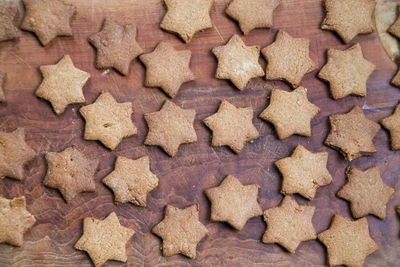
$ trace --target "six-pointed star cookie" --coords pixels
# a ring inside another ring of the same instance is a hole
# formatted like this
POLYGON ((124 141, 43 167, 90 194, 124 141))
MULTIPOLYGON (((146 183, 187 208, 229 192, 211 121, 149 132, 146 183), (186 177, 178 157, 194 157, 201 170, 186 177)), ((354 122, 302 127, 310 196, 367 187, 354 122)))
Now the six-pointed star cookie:
POLYGON ((65 55, 56 65, 50 65, 40 66, 40 70, 43 76, 43 80, 35 94, 39 97, 49 101, 52 105, 53 109, 57 115, 61 114, 69 104, 80 103, 85 103, 85 98, 82 89, 85 84, 90 77, 90 74, 75 67, 69 55, 65 55))
POLYGON ((145 156, 135 160, 134 160, 120 156, 116 160, 114 170, 101 181, 113 190, 115 197, 115 202, 118 204, 129 202, 139 206, 146 206, 146 198, 148 193, 158 186, 158 177, 150 171, 149 161, 149 157, 145 156))
POLYGON ((85 217, 83 223, 83 234, 75 245, 75 249, 86 251, 96 267, 101 266, 108 260, 113 260, 125 262, 127 261, 126 245, 135 233, 133 229, 128 228, 121 225, 115 212, 111 212, 104 220, 100 220, 93 218, 85 217))
POLYGON ((349 201, 353 217, 356 218, 360 218, 372 214, 383 220, 386 218, 386 205, 392 197, 394 193, 394 189, 384 183, 381 176, 379 167, 375 167, 362 171, 352 166, 349 166, 346 171, 348 182, 338 191, 337 195, 342 198, 349 201))
POLYGON ((21 181, 24 177, 24 165, 35 157, 36 154, 34 150, 31 149, 25 141, 25 131, 23 128, 19 128, 12 132, 0 132, 0 179, 7 177, 13 178, 21 181))
POLYGON ((94 175, 98 164, 98 160, 88 160, 76 147, 70 147, 59 153, 55 152, 47 152, 45 156, 48 166, 47 173, 44 179, 43 184, 51 188, 58 189, 66 201, 69 202, 75 198, 80 192, 94 192, 95 190, 94 175))
POLYGON ((210 188, 204 191, 211 203, 211 220, 218 222, 226 222, 228 223, 237 230, 241 231, 249 219, 262 215, 262 210, 257 201, 259 186, 258 184, 244 185, 236 178, 234 176, 228 175, 221 183, 218 187, 210 188))
POLYGON ((72 36, 72 30, 70 24, 73 16, 76 12, 76 9, 73 5, 67 4, 60 0, 23 0, 25 8, 25 16, 21 26, 23 30, 34 32, 37 36, 44 47, 51 41, 58 36, 72 36))
POLYGON ((361 156, 368 156, 373 155, 376 151, 373 141, 375 136, 381 128, 379 124, 369 119, 364 115, 363 111, 359 106, 355 106, 351 111, 345 114, 336 114, 329 116, 329 121, 331 128, 329 133, 325 141, 326 145, 335 149, 342 153, 346 160, 350 161, 361 156))
POLYGON ((354 221, 348 219, 339 215, 334 215, 330 228, 323 232, 318 234, 318 239, 326 246, 328 255, 328 262, 329 266, 344 265, 351 267, 362 267, 366 257, 378 250, 378 246, 370 236, 369 231, 368 222, 366 218, 364 218, 354 221))
POLYGON ((297 193, 310 200, 314 199, 316 191, 319 187, 327 185, 332 182, 332 177, 327 169, 328 152, 313 153, 309 151, 301 145, 298 145, 291 156, 291 157, 284 158, 275 162, 275 164, 281 173, 283 177, 281 192, 284 195, 297 193))
POLYGON ((223 100, 220 105, 218 112, 204 119, 203 121, 207 127, 211 129, 213 133, 212 142, 212 146, 229 146, 235 153, 240 154, 243 148, 245 143, 254 140, 259 137, 259 134, 252 122, 253 116, 253 111, 252 107, 238 108, 227 101, 223 100))
POLYGON ((36 221, 34 217, 26 208, 26 204, 25 197, 23 196, 12 199, 7 199, 0 196, 0 243, 7 243, 16 246, 22 246, 24 242, 23 237, 24 233, 30 229, 34 225, 36 221))
POLYGON ((190 42, 195 33, 212 27, 212 24, 210 16, 210 10, 213 4, 214 0, 193 0, 189 1, 185 0, 163 0, 167 8, 167 11, 160 25, 161 28, 167 31, 175 33, 179 35, 186 43, 190 42))
POLYGON ((362 96, 366 96, 367 92, 367 88, 366 84, 369 77, 375 69, 375 65, 364 58, 360 44, 357 44, 343 51, 334 49, 328 49, 327 56, 328 54, 328 60, 326 65, 319 71, 318 77, 330 83, 330 91, 333 98, 338 99, 351 95, 362 96))
POLYGON ((5 72, 0 70, 0 102, 5 102, 6 100, 4 92, 4 88, 3 88, 6 78, 6 74, 5 72))
POLYGON ((273 12, 278 5, 280 4, 280 0, 232 0, 229 4, 226 10, 225 9, 226 14, 238 22, 241 30, 245 35, 251 31, 256 28, 271 28, 273 25, 273 12))
POLYGON ((135 25, 128 24, 123 26, 118 25, 113 21, 109 19, 105 19, 101 31, 88 37, 89 42, 97 49, 96 67, 100 69, 113 68, 117 70, 124 75, 128 75, 131 61, 143 52, 142 49, 136 41, 137 29, 135 25))
POLYGON ((359 34, 364 34, 373 32, 374 28, 372 19, 372 15, 375 9, 376 0, 325 0, 326 17, 322 23, 321 29, 335 31, 342 39, 346 43, 348 43, 359 34))
POLYGON ((262 242, 270 244, 271 243, 277 243, 286 249, 291 253, 295 253, 295 251, 301 242, 306 241, 313 240, 317 238, 316 232, 312 223, 312 218, 314 214, 315 208, 314 206, 302 206, 298 205, 295 199, 290 196, 285 196, 282 201, 279 207, 271 208, 264 211, 264 219, 267 225, 267 228, 262 238, 262 242))
POLYGON ((84 139, 89 140, 98 140, 108 148, 114 150, 122 140, 124 138, 137 134, 137 129, 132 120, 132 103, 130 102, 118 103, 109 92, 105 92, 98 97, 94 103, 80 108, 80 112, 86 122, 84 135, 84 139))
POLYGON ((0 6, 0 42, 5 41, 14 40, 18 39, 20 35, 20 31, 16 26, 16 19, 18 15, 18 10, 17 6, 8 6, 3 2, 0 6))
POLYGON ((146 72, 145 87, 160 87, 166 94, 172 98, 175 97, 182 84, 196 79, 189 67, 191 56, 191 50, 180 50, 182 51, 175 50, 173 46, 168 42, 162 41, 157 46, 153 52, 141 55, 140 59, 146 67, 146 72))
POLYGON ((168 100, 166 100, 160 111, 144 114, 144 117, 148 125, 149 130, 144 143, 146 145, 152 145, 159 146, 171 157, 177 154, 180 145, 183 144, 197 142, 197 136, 193 125, 196 113, 194 109, 183 109, 172 102, 168 100))
POLYGON ((216 78, 221 79, 228 79, 240 90, 244 90, 250 79, 263 76, 264 72, 258 61, 260 53, 260 48, 257 46, 246 46, 242 40, 238 35, 233 35, 226 45, 213 48, 212 51, 218 60, 218 66, 216 72, 216 78))
POLYGON ((381 122, 380 122, 383 126, 385 128, 390 132, 391 148, 393 150, 400 150, 400 104, 398 104, 395 109, 392 115, 389 116, 381 120, 381 122))
POLYGON ((315 105, 308 101, 307 96, 307 88, 299 87, 290 93, 279 89, 273 89, 271 95, 269 106, 260 114, 260 118, 266 120, 274 125, 279 139, 284 139, 294 134, 310 137, 311 135, 311 120, 316 116, 320 109, 315 105))
POLYGON ((309 40, 304 38, 293 38, 287 33, 280 30, 277 35, 274 43, 262 49, 261 51, 267 62, 266 72, 265 70, 267 80, 286 80, 293 88, 297 88, 304 75, 316 69, 316 65, 309 56, 309 40))

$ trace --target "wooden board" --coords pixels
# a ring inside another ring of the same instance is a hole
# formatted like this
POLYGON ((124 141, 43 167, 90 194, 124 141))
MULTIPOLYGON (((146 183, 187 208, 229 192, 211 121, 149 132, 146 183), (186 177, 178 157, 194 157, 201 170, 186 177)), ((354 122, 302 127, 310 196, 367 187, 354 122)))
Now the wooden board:
MULTIPOLYGON (((329 151, 328 168, 334 178, 333 184, 319 189, 315 199, 309 203, 296 195, 299 203, 316 205, 313 223, 318 233, 327 229, 334 214, 350 216, 348 203, 336 197, 336 193, 345 182, 344 169, 348 164, 339 153, 322 145, 329 129, 327 119, 330 114, 347 112, 355 105, 362 106, 368 118, 377 121, 390 114, 400 98, 400 90, 389 85, 389 81, 396 71, 396 67, 386 55, 375 33, 357 37, 353 42, 360 42, 366 58, 378 67, 368 81, 368 96, 363 98, 349 97, 334 102, 329 96, 327 84, 316 78, 317 70, 306 76, 301 84, 309 89, 309 99, 322 109, 313 122, 312 138, 294 136, 282 141, 277 140, 273 127, 257 117, 268 104, 267 97, 273 87, 289 89, 283 82, 268 82, 260 78, 252 81, 246 90, 239 92, 229 82, 213 78, 217 63, 209 49, 224 44, 235 33, 239 33, 237 25, 225 16, 224 11, 228 1, 217 0, 211 12, 214 28, 196 35, 187 46, 174 35, 161 31, 159 25, 165 10, 160 0, 71 1, 77 6, 78 14, 73 22, 74 38, 59 38, 47 47, 42 47, 32 33, 24 32, 19 42, 0 44, 0 68, 8 73, 8 80, 5 86, 8 103, 0 105, 0 129, 9 131, 22 126, 27 130, 27 141, 40 155, 26 167, 26 180, 21 182, 6 178, 0 181, 0 194, 8 198, 25 195, 29 209, 37 219, 37 225, 25 235, 24 247, 17 248, 4 244, 0 245, 0 266, 92 266, 88 255, 72 247, 82 233, 82 218, 90 216, 102 218, 115 210, 123 225, 135 229, 136 233, 127 248, 129 266, 325 266, 327 261, 325 249, 319 241, 303 242, 293 256, 277 245, 267 245, 259 242, 266 226, 261 217, 250 220, 242 231, 238 232, 224 224, 209 222, 209 203, 203 193, 204 189, 218 185, 227 174, 237 176, 244 184, 256 183, 260 185, 259 200, 263 210, 278 205, 282 197, 279 193, 282 178, 273 164, 278 159, 289 156, 298 143, 313 151, 329 151), (179 50, 189 48, 192 52, 191 68, 197 77, 195 81, 184 85, 173 101, 183 108, 194 108, 197 112, 195 127, 198 137, 198 143, 181 146, 176 157, 170 158, 161 149, 142 145, 148 129, 142 117, 144 113, 157 111, 167 97, 158 88, 143 88, 144 67, 137 59, 132 63, 129 76, 124 77, 112 71, 107 74, 94 68, 95 50, 87 43, 87 37, 99 30, 105 16, 121 24, 134 23, 139 27, 138 43, 149 53, 160 40, 171 40, 179 50), (120 102, 133 101, 134 112, 133 119, 139 130, 139 135, 125 139, 115 151, 109 151, 98 142, 82 140, 84 121, 78 112, 80 105, 71 105, 61 116, 56 116, 48 103, 37 98, 34 93, 41 81, 39 66, 56 63, 64 54, 69 54, 78 68, 90 72, 91 78, 84 91, 88 103, 92 103, 101 91, 109 91, 120 102), (46 171, 46 164, 43 156, 46 151, 60 151, 75 144, 88 156, 101 160, 96 175, 96 192, 82 194, 69 204, 65 203, 57 191, 43 186, 42 181, 46 171), (183 207, 199 202, 201 220, 209 230, 209 234, 199 245, 197 259, 190 260, 182 256, 162 257, 160 250, 161 240, 150 232, 151 228, 162 219, 165 205, 170 204, 183 207), (119 155, 134 158, 149 154, 151 161, 151 168, 160 180, 159 186, 148 196, 148 208, 141 208, 128 204, 117 206, 113 203, 113 193, 99 181, 112 170, 115 159, 119 155), (226 148, 210 147, 211 133, 200 121, 216 111, 222 98, 240 107, 252 106, 255 111, 254 123, 261 136, 251 144, 247 144, 239 157, 226 148)), ((310 38, 311 57, 320 68, 326 63, 326 48, 344 49, 350 46, 342 43, 335 34, 318 29, 324 15, 321 0, 285 0, 275 13, 275 29, 260 29, 242 37, 246 44, 264 47, 272 42, 278 29, 282 29, 297 37, 310 38)), ((382 129, 374 140, 378 152, 372 157, 362 157, 350 163, 362 169, 379 165, 385 182, 397 190, 388 207, 387 218, 384 222, 368 215, 371 235, 379 246, 379 251, 368 257, 365 266, 397 266, 400 258, 399 220, 394 211, 394 206, 400 203, 398 177, 400 173, 400 152, 389 151, 388 133, 382 129)), ((119 262, 108 262, 105 266, 121 266, 119 262)), ((265 60, 260 58, 260 63, 265 67, 265 60)))

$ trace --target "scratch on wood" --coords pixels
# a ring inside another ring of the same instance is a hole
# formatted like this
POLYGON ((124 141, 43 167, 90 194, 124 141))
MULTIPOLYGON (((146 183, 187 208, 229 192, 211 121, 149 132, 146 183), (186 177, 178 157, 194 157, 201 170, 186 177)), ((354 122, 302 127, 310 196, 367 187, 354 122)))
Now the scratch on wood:
POLYGON ((213 24, 213 26, 215 29, 221 40, 221 41, 225 41, 224 40, 220 32, 215 24, 213 24))

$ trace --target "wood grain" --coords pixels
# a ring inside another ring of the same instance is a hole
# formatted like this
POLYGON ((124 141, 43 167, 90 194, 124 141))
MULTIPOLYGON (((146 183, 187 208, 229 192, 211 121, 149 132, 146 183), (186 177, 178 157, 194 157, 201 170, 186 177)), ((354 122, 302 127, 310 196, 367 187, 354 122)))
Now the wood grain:
MULTIPOLYGON (((278 159, 289 156, 298 143, 313 151, 329 151, 328 168, 334 178, 333 184, 319 189, 314 200, 310 204, 317 206, 313 222, 318 233, 329 227, 332 215, 337 213, 350 216, 348 203, 336 197, 336 193, 345 182, 344 171, 348 164, 339 153, 324 146, 323 142, 328 133, 327 117, 331 114, 347 112, 356 104, 363 108, 368 118, 377 121, 390 114, 400 98, 400 90, 389 85, 389 81, 396 71, 396 67, 384 52, 376 33, 357 37, 353 42, 360 42, 366 58, 378 67, 369 79, 367 98, 349 97, 336 101, 329 97, 327 84, 316 78, 317 70, 306 76, 300 85, 308 88, 310 101, 320 107, 321 111, 313 122, 312 138, 294 136, 282 141, 278 140, 272 126, 258 118, 259 113, 266 107, 271 88, 277 87, 290 90, 286 84, 279 82, 268 82, 261 78, 251 81, 247 89, 241 92, 228 82, 214 78, 217 61, 209 49, 224 44, 235 33, 240 33, 237 25, 223 14, 228 1, 217 0, 211 12, 214 28, 195 35, 191 43, 186 45, 175 36, 159 30, 159 23, 165 11, 160 0, 125 0, 111 1, 95 0, 89 1, 69 0, 77 6, 78 12, 72 24, 74 33, 73 38, 59 38, 47 47, 42 47, 34 35, 25 31, 20 41, 0 44, 0 68, 8 73, 5 91, 8 102, 0 106, 0 130, 10 131, 23 126, 27 132, 27 141, 40 155, 26 167, 26 180, 21 182, 6 178, 0 181, 0 194, 8 198, 26 195, 28 208, 37 219, 37 225, 25 235, 24 247, 17 248, 4 244, 0 245, 0 266, 92 266, 87 254, 72 248, 82 233, 82 219, 89 216, 103 218, 114 210, 124 225, 137 231, 127 249, 129 257, 126 266, 326 266, 326 252, 320 241, 313 241, 302 243, 293 256, 277 245, 267 245, 259 242, 266 226, 261 217, 250 220, 243 230, 238 232, 223 224, 209 222, 209 204, 203 192, 207 188, 215 186, 228 174, 234 175, 245 184, 256 183, 260 184, 259 201, 263 209, 278 205, 282 197, 279 193, 282 178, 273 164, 278 159), (194 108, 197 112, 195 127, 198 137, 198 143, 182 145, 176 157, 170 158, 161 149, 142 145, 148 129, 142 114, 159 110, 167 96, 156 88, 143 88, 144 67, 137 59, 132 63, 129 76, 124 77, 113 71, 105 73, 94 68, 95 51, 86 40, 89 35, 99 30, 105 16, 121 24, 133 23, 138 26, 138 42, 146 52, 151 52, 159 41, 169 39, 179 49, 189 48, 193 53, 191 67, 197 80, 183 85, 174 102, 184 108, 194 108), (139 135, 125 139, 112 153, 98 142, 82 140, 84 121, 78 112, 80 105, 71 105, 61 116, 56 116, 48 103, 37 98, 34 93, 41 81, 39 65, 55 64, 64 54, 69 54, 77 67, 91 73, 91 78, 84 90, 87 103, 92 103, 102 91, 109 91, 119 102, 132 101, 134 109, 133 119, 139 130, 139 135), (67 205, 57 191, 43 186, 42 181, 47 168, 42 154, 48 151, 60 151, 75 144, 87 155, 100 160, 96 180, 96 192, 83 194, 67 205), (151 228, 162 219, 164 207, 167 203, 182 207, 199 202, 201 220, 211 232, 198 246, 198 256, 193 261, 181 256, 162 257, 160 250, 161 240, 150 233, 151 228), (149 196, 147 209, 127 204, 115 206, 112 192, 99 181, 112 171, 116 156, 135 158, 149 154, 152 170, 160 179, 159 186, 149 196), (210 146, 211 133, 200 121, 216 111, 222 98, 240 107, 252 106, 255 111, 254 123, 260 134, 260 138, 246 145, 240 157, 225 147, 215 148, 210 146)), ((282 29, 297 37, 306 37, 310 39, 312 58, 320 68, 326 63, 326 48, 344 49, 352 45, 344 45, 335 34, 318 29, 324 15, 321 0, 284 0, 275 13, 275 28, 270 30, 260 29, 242 37, 246 44, 264 47, 272 42, 278 29, 282 29)), ((400 173, 400 152, 389 151, 388 133, 381 129, 375 140, 377 151, 375 156, 356 159, 350 164, 362 169, 379 165, 385 182, 397 190, 388 207, 388 215, 385 222, 369 215, 370 233, 381 249, 367 258, 365 266, 397 266, 400 258, 399 220, 394 211, 394 206, 400 203, 398 177, 400 173)), ((119 262, 108 262, 105 266, 121 266, 119 262)), ((305 199, 295 196, 299 203, 307 203, 305 199)), ((265 60, 260 58, 260 63, 265 67, 265 60)))

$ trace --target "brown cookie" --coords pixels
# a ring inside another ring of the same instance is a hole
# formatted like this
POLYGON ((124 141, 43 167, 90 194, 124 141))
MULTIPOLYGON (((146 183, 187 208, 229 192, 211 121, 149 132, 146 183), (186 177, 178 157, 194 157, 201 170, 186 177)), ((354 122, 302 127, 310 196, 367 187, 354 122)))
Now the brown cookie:
POLYGON ((100 220, 93 218, 86 217, 83 221, 83 234, 74 246, 76 249, 86 251, 89 255, 93 263, 96 267, 101 266, 107 262, 105 261, 112 260, 126 262, 127 260, 126 245, 135 233, 133 229, 128 228, 121 225, 115 212, 111 212, 104 220, 100 220))
POLYGON ((148 133, 144 142, 145 145, 152 145, 159 146, 171 157, 175 156, 178 151, 180 145, 184 144, 197 142, 197 136, 193 125, 196 113, 194 109, 183 109, 172 102, 166 99, 160 111, 144 114, 144 117, 148 125, 149 129, 148 133))
POLYGON ((210 11, 213 4, 215 0, 193 0, 189 1, 185 0, 164 0, 164 4, 166 5, 167 11, 161 22, 160 27, 165 30, 174 33, 178 34, 186 43, 189 43, 194 35, 196 33, 212 27, 212 22, 210 16, 210 11))
POLYGON ((372 16, 375 9, 376 0, 325 0, 325 4, 326 16, 321 25, 321 29, 335 31, 342 39, 346 43, 348 43, 359 34, 366 34, 374 31, 374 24, 372 20, 372 16))
POLYGON ((71 21, 76 12, 75 5, 67 4, 60 0, 23 0, 25 8, 25 16, 21 26, 23 30, 34 32, 37 36, 43 46, 45 46, 58 36, 72 36, 71 21))
POLYGON ((331 128, 329 133, 325 141, 326 145, 335 149, 342 153, 346 160, 350 161, 361 156, 372 156, 376 151, 373 141, 375 136, 381 128, 379 124, 369 119, 364 115, 363 111, 359 106, 355 106, 351 111, 345 114, 336 114, 329 116, 329 121, 331 128))
POLYGON ((94 192, 95 188, 94 175, 98 165, 98 160, 91 160, 87 158, 75 147, 70 147, 61 152, 47 152, 45 156, 48 168, 47 173, 42 184, 51 188, 58 189, 67 203, 75 198, 80 192, 94 192))
POLYGON ((149 161, 149 157, 145 156, 135 160, 134 160, 120 156, 116 160, 114 170, 101 181, 112 189, 114 193, 116 204, 122 204, 130 201, 132 204, 145 207, 146 205, 146 198, 148 193, 158 186, 158 177, 150 171, 149 161))
POLYGON ((3 3, 0 3, 0 42, 4 41, 15 40, 19 38, 21 33, 20 34, 20 30, 17 27, 17 18, 19 14, 18 8, 16 5, 10 6, 6 5, 4 1, 3 3))
POLYGON ((138 134, 137 128, 132 121, 132 103, 130 102, 118 103, 109 92, 103 92, 96 100, 94 103, 80 108, 80 113, 86 121, 84 136, 84 139, 89 140, 98 140, 109 149, 114 150, 122 140, 123 138, 138 134))
POLYGON ((279 89, 273 89, 271 94, 269 106, 260 114, 260 118, 266 120, 274 125, 279 139, 284 139, 294 134, 310 137, 311 135, 311 120, 316 116, 320 109, 315 105, 308 101, 307 96, 307 88, 299 87, 290 93, 279 89))
POLYGON ((256 28, 271 28, 273 25, 273 11, 277 8, 280 3, 280 0, 232 0, 229 4, 225 11, 227 15, 238 22, 241 30, 245 35, 251 31, 256 28))
POLYGON ((398 104, 395 109, 392 115, 389 116, 381 120, 380 122, 383 126, 385 128, 390 132, 391 148, 393 150, 400 150, 400 104, 398 104))
POLYGON ((23 128, 19 128, 11 132, 0 132, 0 179, 6 177, 13 178, 17 180, 24 180, 24 165, 28 162, 32 160, 36 155, 35 151, 31 149, 25 140, 25 131, 23 128))
POLYGON ((328 255, 328 262, 329 266, 344 265, 351 267, 362 267, 366 257, 378 250, 378 246, 370 236, 369 231, 368 222, 366 218, 364 218, 354 221, 348 219, 339 215, 335 215, 333 218, 329 229, 323 232, 318 234, 318 238, 326 247, 328 255))
POLYGON ((360 44, 359 43, 343 51, 334 49, 328 49, 327 56, 328 54, 328 61, 319 72, 318 77, 330 83, 330 91, 333 98, 338 99, 343 98, 349 95, 366 96, 367 92, 367 86, 366 84, 369 77, 375 69, 375 65, 364 58, 363 55, 360 44))
POLYGON ((243 90, 252 78, 260 77, 264 75, 264 71, 258 62, 260 53, 260 49, 259 46, 246 46, 242 40, 238 35, 233 35, 226 45, 213 48, 212 51, 218 60, 218 65, 215 77, 219 79, 229 79, 239 90, 243 90))
POLYGON ((267 225, 267 228, 262 238, 262 242, 268 244, 277 243, 286 249, 291 253, 294 253, 301 242, 317 239, 317 236, 312 221, 315 210, 315 206, 300 206, 292 196, 285 196, 282 201, 279 207, 271 208, 264 211, 264 219, 267 225))
POLYGON ((319 187, 327 185, 332 182, 332 177, 327 169, 328 152, 312 153, 302 146, 298 145, 291 156, 286 158, 280 159, 274 163, 281 173, 283 177, 281 193, 287 195, 297 193, 310 200, 314 199, 316 191, 319 187))
POLYGON ((166 94, 172 98, 176 96, 182 84, 196 79, 189 67, 191 56, 191 50, 180 50, 182 51, 175 50, 173 46, 168 42, 162 41, 156 47, 153 52, 141 55, 140 59, 146 67, 146 72, 145 87, 160 87, 166 94))
POLYGON ((211 220, 217 222, 226 222, 237 230, 241 231, 249 219, 262 215, 262 210, 257 200, 259 186, 258 184, 244 185, 236 178, 234 176, 228 175, 221 183, 218 187, 210 188, 204 191, 211 203, 211 220))
POLYGON ((97 68, 102 69, 114 68, 124 75, 128 75, 130 63, 139 55, 144 52, 136 41, 137 32, 137 28, 135 25, 129 24, 121 26, 111 20, 106 18, 103 23, 102 31, 92 35, 88 38, 89 42, 97 49, 96 66, 97 68))
POLYGON ((5 83, 7 76, 5 72, 0 70, 0 102, 6 102, 6 98, 4 93, 4 89, 3 87, 5 83))
POLYGON ((180 209, 170 205, 167 205, 165 209, 165 215, 163 220, 152 228, 152 232, 163 239, 162 247, 161 247, 164 257, 172 256, 180 253, 190 258, 196 258, 196 248, 198 243, 205 237, 208 232, 207 228, 199 221, 199 208, 198 204, 195 204, 183 209, 180 209))
POLYGON ((397 87, 400 87, 400 68, 392 79, 391 82, 392 86, 393 85, 397 87))
POLYGON ((16 246, 22 246, 24 242, 23 237, 24 233, 30 229, 35 224, 36 220, 34 216, 26 209, 26 201, 24 196, 19 197, 11 199, 7 199, 0 196, 0 243, 7 243, 16 246))
POLYGON ((253 111, 252 107, 238 108, 227 101, 223 100, 220 105, 218 111, 214 114, 204 119, 203 121, 208 128, 210 128, 213 133, 212 140, 212 146, 229 146, 235 153, 240 154, 246 142, 252 141, 258 138, 259 134, 252 122, 253 116, 253 111))
MULTIPOLYGON (((396 20, 390 27, 388 30, 388 32, 392 34, 394 36, 400 39, 400 13, 398 17, 396 20)), ((398 10, 400 11, 400 7, 398 10)))
POLYGON ((74 66, 72 60, 69 55, 65 55, 57 64, 53 65, 40 66, 40 70, 44 79, 36 91, 35 94, 39 97, 49 101, 52 105, 53 109, 57 115, 59 115, 64 112, 66 107, 70 104, 79 103, 85 103, 85 98, 82 89, 85 84, 90 77, 90 74, 79 69, 74 66))
POLYGON ((264 48, 261 51, 267 62, 266 75, 266 80, 284 80, 290 84, 293 88, 297 88, 304 75, 316 69, 316 65, 309 56, 309 40, 305 38, 294 38, 284 31, 280 30, 276 36, 275 42, 264 48))

